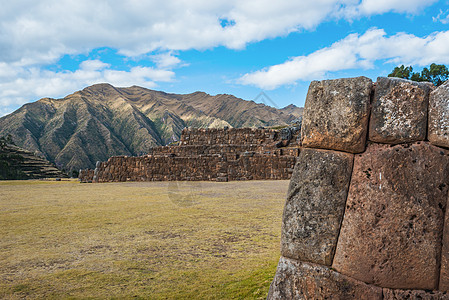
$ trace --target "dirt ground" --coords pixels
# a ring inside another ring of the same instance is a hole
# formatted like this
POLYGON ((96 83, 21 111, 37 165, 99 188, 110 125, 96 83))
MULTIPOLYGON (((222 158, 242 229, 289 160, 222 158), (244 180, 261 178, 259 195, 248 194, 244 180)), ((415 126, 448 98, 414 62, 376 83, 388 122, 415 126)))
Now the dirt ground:
POLYGON ((289 181, 254 181, 219 183, 215 182, 141 182, 90 184, 80 184, 78 181, 0 181, 0 298, 83 298, 206 299, 265 299, 280 253, 279 249, 282 212, 289 181))

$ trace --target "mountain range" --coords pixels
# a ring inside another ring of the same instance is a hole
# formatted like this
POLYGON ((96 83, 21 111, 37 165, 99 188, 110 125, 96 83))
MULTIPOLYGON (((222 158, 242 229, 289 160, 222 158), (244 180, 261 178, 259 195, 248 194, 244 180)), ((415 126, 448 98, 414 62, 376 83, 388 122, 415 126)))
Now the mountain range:
POLYGON ((171 94, 135 86, 124 88, 117 88, 108 84, 96 84, 60 99, 45 98, 24 105, 13 113, 0 118, 0 136, 11 135, 16 145, 33 152, 68 172, 86 168, 93 168, 97 161, 106 161, 110 156, 121 155, 140 155, 148 152, 149 147, 165 145, 178 140, 184 127, 212 128, 223 127, 266 127, 286 125, 302 115, 302 108, 290 105, 282 109, 277 109, 266 105, 244 100, 227 94, 213 96, 203 92, 197 92, 189 94, 171 94))

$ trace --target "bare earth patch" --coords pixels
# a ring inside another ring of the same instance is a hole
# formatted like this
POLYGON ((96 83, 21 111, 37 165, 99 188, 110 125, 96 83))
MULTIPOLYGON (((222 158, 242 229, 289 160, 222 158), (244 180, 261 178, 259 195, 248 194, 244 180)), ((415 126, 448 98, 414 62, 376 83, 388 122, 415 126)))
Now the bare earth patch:
POLYGON ((94 184, 81 184, 76 181, 0 181, 0 298, 12 299, 21 298, 59 298, 63 297, 84 298, 89 297, 100 298, 205 299, 265 299, 276 268, 279 252, 282 211, 289 181, 255 181, 222 183, 210 182, 145 182, 94 184))

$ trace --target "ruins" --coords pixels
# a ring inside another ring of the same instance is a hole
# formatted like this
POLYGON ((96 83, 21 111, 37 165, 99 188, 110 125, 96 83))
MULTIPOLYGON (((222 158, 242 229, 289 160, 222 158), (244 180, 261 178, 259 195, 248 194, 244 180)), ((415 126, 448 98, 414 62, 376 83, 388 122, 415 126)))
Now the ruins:
POLYGON ((449 179, 449 81, 437 88, 427 83, 419 83, 396 78, 378 78, 376 83, 365 77, 317 81, 311 83, 305 105, 301 132, 302 146, 290 183, 282 219, 281 256, 274 279, 270 287, 268 299, 449 299, 449 217, 447 210, 449 179))
POLYGON ((95 170, 81 170, 79 177, 82 182, 111 182, 134 181, 197 181, 201 180, 225 182, 231 180, 287 179, 291 177, 296 160, 299 153, 300 131, 300 122, 296 125, 277 130, 260 128, 237 128, 205 129, 185 128, 182 132, 180 141, 176 145, 155 147, 149 150, 147 155, 136 157, 121 156, 117 157, 111 157, 107 162, 98 162, 95 170))
POLYGON ((365 77, 317 81, 311 83, 305 105, 302 126, 282 130, 264 129, 184 129, 179 145, 153 148, 148 155, 137 157, 112 157, 106 162, 98 162, 96 170, 83 170, 80 175, 81 180, 87 182, 175 180, 208 180, 291 179, 282 218, 281 255, 275 275, 269 290, 268 299, 449 299, 449 216, 446 212, 448 206, 449 172, 449 81, 437 88, 427 83, 421 83, 395 78, 379 78, 375 83, 365 77))

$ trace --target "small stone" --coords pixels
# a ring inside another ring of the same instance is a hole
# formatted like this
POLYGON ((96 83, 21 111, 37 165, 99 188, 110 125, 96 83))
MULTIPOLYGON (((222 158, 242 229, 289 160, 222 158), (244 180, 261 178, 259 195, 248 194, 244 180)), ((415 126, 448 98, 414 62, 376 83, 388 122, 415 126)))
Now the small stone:
POLYGON ((363 77, 352 78, 318 81, 313 81, 310 85, 305 104, 301 131, 302 145, 305 147, 338 150, 354 153, 364 152, 368 125, 370 101, 370 96, 372 89, 372 82, 369 78, 363 77))
POLYGON ((366 152, 355 157, 354 166, 345 212, 333 264, 333 268, 345 275, 367 283, 389 288, 408 289, 436 289, 438 282, 439 259, 441 252, 441 243, 443 227, 443 218, 448 194, 449 164, 448 152, 424 142, 420 142, 411 145, 403 144, 394 146, 374 144, 368 146, 366 152))
POLYGON ((428 103, 429 95, 432 89, 428 83, 418 82, 397 78, 378 77, 374 97, 369 130, 369 140, 376 142, 393 144, 411 142, 425 140, 426 136, 427 121, 428 103))
POLYGON ((378 287, 372 286, 359 281, 355 280, 331 270, 324 266, 301 262, 282 257, 279 261, 275 277, 270 287, 267 299, 343 299, 365 299, 369 300, 382 299, 382 289, 378 287))
POLYGON ((341 222, 343 216, 354 156, 348 153, 325 150, 310 149, 304 148, 299 155, 290 183, 283 215, 281 246, 281 254, 286 257, 331 266, 341 222))
POLYGON ((228 182, 228 177, 217 177, 217 182, 228 182))
POLYGON ((431 143, 435 145, 445 147, 449 147, 449 81, 446 81, 444 84, 437 88, 430 94, 429 105, 429 113, 428 134, 428 138, 431 143))

